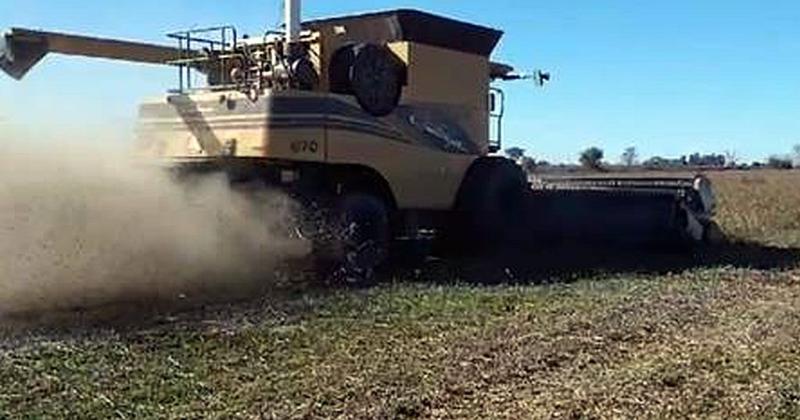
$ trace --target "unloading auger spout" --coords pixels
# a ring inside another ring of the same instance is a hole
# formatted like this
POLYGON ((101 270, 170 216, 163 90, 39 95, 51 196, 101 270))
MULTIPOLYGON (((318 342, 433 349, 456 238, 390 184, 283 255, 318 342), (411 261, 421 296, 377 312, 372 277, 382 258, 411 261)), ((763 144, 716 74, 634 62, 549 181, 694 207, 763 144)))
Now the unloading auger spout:
POLYGON ((0 69, 14 79, 20 80, 38 63, 49 53, 110 59, 130 62, 167 65, 168 62, 182 58, 181 55, 187 53, 177 48, 152 44, 61 33, 40 31, 18 28, 12 28, 0 38, 0 69))

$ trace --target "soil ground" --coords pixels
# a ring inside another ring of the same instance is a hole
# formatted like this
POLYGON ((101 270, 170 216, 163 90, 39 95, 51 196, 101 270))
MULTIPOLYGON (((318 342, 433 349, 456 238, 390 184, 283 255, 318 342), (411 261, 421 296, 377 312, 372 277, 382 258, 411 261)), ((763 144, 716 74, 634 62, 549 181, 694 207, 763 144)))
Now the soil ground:
POLYGON ((683 255, 628 250, 624 253, 596 250, 575 255, 561 250, 472 261, 433 261, 418 270, 396 273, 380 286, 364 290, 316 287, 293 281, 274 287, 257 297, 231 304, 211 304, 189 310, 168 306, 117 305, 88 311, 47 315, 5 323, 0 349, 0 418, 473 418, 748 417, 796 418, 800 415, 800 186, 800 173, 759 171, 711 174, 722 202, 717 219, 733 243, 683 255))

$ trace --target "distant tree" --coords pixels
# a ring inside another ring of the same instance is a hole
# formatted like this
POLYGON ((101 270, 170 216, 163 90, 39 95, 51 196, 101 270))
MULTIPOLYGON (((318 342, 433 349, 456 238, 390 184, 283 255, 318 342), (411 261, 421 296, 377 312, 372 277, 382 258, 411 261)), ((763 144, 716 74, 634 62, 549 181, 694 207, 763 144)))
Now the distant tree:
POLYGON ((793 165, 791 159, 789 158, 777 156, 771 156, 767 162, 767 166, 772 169, 792 169, 793 165))
POLYGON ((535 159, 530 157, 525 156, 521 158, 520 164, 526 173, 530 174, 535 172, 538 165, 535 159))
POLYGON ((520 161, 525 155, 525 150, 521 148, 517 147, 512 147, 505 150, 507 157, 515 161, 520 161))
POLYGON ((800 168, 800 144, 798 144, 793 147, 793 151, 794 167, 796 168, 800 168))
POLYGON ((658 156, 653 156, 643 162, 643 166, 650 168, 659 168, 664 167, 668 165, 668 160, 662 157, 658 156))
POLYGON ((622 164, 626 166, 631 167, 638 163, 638 153, 636 147, 631 146, 625 149, 621 157, 622 164))
POLYGON ((738 155, 735 151, 731 150, 726 150, 724 153, 725 163, 724 161, 724 166, 730 167, 734 167, 737 165, 739 158, 738 160, 738 155))
POLYGON ((604 156, 604 153, 602 149, 595 147, 591 147, 581 152, 580 157, 580 162, 585 168, 595 170, 600 169, 601 167, 604 156))
POLYGON ((714 154, 702 155, 698 153, 694 153, 688 157, 688 165, 694 166, 713 167, 724 167, 726 163, 726 159, 725 155, 719 154, 714 154))
POLYGON ((642 162, 642 165, 647 168, 680 168, 688 165, 688 159, 685 155, 678 158, 666 158, 659 156, 654 156, 642 162))

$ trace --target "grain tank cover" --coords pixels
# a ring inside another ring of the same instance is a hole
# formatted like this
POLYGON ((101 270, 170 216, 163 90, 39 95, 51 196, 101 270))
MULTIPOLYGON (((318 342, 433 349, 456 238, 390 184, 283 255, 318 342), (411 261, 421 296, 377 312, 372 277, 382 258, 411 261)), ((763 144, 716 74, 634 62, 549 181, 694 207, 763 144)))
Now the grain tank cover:
POLYGON ((352 32, 375 41, 390 42, 405 41, 419 43, 489 57, 502 36, 503 32, 493 29, 415 10, 403 9, 396 10, 315 20, 304 22, 304 28, 316 30, 326 27, 344 27, 348 32, 352 32))

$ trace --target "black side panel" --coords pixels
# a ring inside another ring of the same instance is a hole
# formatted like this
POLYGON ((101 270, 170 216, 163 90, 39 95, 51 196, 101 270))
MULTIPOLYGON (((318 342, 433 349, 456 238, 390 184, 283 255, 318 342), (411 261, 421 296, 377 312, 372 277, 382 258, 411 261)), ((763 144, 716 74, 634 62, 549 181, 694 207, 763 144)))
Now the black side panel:
POLYGON ((526 219, 524 227, 529 237, 537 239, 543 245, 564 241, 591 244, 628 244, 628 245, 676 241, 682 233, 677 213, 678 199, 675 195, 667 193, 657 194, 640 194, 633 192, 593 191, 556 191, 534 190, 529 193, 526 209, 526 219))
POLYGON ((497 30, 415 10, 403 9, 397 10, 309 21, 304 23, 305 27, 314 28, 333 25, 345 25, 370 26, 374 33, 380 33, 387 37, 386 41, 404 41, 415 42, 489 57, 497 45, 503 33, 497 30))
POLYGON ((499 31, 426 13, 410 10, 401 10, 396 13, 403 31, 404 40, 426 44, 486 56, 490 56, 503 34, 499 31))

